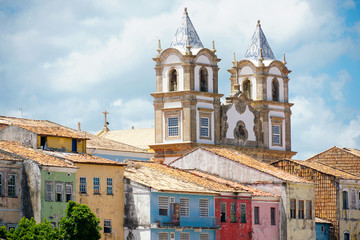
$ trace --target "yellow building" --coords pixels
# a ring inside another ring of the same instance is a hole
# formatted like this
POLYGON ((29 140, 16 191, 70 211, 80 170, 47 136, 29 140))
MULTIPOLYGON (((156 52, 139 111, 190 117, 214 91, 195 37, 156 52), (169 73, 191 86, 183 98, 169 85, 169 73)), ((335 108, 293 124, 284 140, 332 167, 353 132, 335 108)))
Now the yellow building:
POLYGON ((88 205, 93 212, 101 220, 100 224, 102 228, 102 239, 123 239, 124 199, 124 185, 123 180, 125 164, 86 154, 62 153, 57 153, 53 152, 54 155, 72 161, 79 169, 76 174, 76 191, 75 198, 77 202, 88 205))
POLYGON ((36 120, 10 117, 0 116, 0 139, 5 140, 11 140, 18 141, 30 147, 63 152, 73 152, 86 153, 86 140, 88 139, 85 132, 78 131, 46 120, 36 120))

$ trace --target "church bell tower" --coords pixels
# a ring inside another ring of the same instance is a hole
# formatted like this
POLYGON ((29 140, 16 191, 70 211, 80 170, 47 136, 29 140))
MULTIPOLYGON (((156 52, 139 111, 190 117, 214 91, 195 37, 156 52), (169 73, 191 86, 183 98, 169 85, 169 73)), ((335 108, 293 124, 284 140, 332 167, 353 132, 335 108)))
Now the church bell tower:
POLYGON ((218 93, 218 62, 221 60, 216 56, 214 42, 212 49, 204 48, 202 43, 193 25, 185 8, 180 26, 177 30, 169 48, 162 50, 159 40, 159 48, 157 57, 152 59, 156 62, 155 68, 156 72, 156 92, 151 94, 154 99, 155 121, 155 144, 150 146, 155 152, 155 158, 159 161, 167 162, 180 156, 189 150, 202 145, 212 145, 220 140, 220 99, 223 95, 218 93))

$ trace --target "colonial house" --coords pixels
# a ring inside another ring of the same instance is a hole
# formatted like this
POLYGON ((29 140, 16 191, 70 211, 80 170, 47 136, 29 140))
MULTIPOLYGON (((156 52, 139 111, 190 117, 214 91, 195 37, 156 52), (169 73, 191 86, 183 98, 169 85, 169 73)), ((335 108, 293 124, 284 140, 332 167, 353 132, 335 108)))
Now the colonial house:
MULTIPOLYGON (((330 221, 332 223, 332 227, 329 232, 330 239, 357 239, 360 235, 360 228, 359 224, 360 218, 360 178, 357 176, 314 160, 317 158, 312 158, 312 161, 303 161, 287 159, 273 163, 273 165, 285 171, 316 183, 315 194, 315 216, 324 220, 330 221)), ((316 232, 322 234, 321 230, 316 232)), ((346 150, 343 154, 347 154, 346 150)))
POLYGON ((315 238, 315 224, 313 211, 315 202, 315 184, 312 182, 286 172, 234 150, 219 148, 198 148, 171 162, 170 165, 178 168, 187 169, 197 169, 221 176, 223 178, 242 183, 264 191, 272 193, 281 196, 281 204, 279 208, 280 239, 311 239, 315 238), (300 209, 297 215, 295 205, 299 204, 300 209))
POLYGON ((20 118, 0 116, 0 140, 12 140, 20 142, 30 147, 34 148, 65 152, 73 152, 86 153, 86 140, 88 139, 85 132, 81 132, 46 120, 37 120, 20 118))
POLYGON ((167 239, 182 240, 189 239, 216 240, 216 232, 220 227, 216 225, 214 196, 220 195, 219 193, 210 189, 178 177, 169 172, 165 172, 150 166, 145 162, 130 161, 125 171, 125 200, 124 239, 156 239, 163 240, 167 239))

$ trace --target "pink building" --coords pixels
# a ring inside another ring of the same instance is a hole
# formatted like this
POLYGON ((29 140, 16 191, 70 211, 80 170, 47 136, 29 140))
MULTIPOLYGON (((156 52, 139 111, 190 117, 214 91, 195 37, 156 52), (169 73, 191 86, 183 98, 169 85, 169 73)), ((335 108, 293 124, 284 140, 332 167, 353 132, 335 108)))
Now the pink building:
POLYGON ((279 198, 275 199, 275 198, 271 199, 258 196, 253 196, 252 201, 252 226, 253 234, 252 239, 257 240, 264 240, 262 239, 271 240, 275 240, 279 239, 279 198))

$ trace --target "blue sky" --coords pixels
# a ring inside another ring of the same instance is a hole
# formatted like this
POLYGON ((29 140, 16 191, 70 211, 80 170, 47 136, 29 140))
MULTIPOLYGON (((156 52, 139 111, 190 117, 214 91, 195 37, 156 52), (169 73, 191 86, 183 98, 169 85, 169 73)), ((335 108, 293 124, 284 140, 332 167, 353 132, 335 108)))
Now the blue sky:
POLYGON ((219 91, 228 97, 230 90, 229 74, 233 53, 239 61, 245 52, 256 25, 257 19, 261 20, 262 28, 277 59, 282 59, 282 53, 286 52, 287 67, 292 71, 289 77, 290 102, 295 104, 292 110, 292 150, 298 152, 295 158, 304 159, 334 146, 360 148, 360 46, 360 2, 349 0, 340 1, 328 0, 307 1, 303 0, 250 1, 228 0, 169 1, 161 0, 144 1, 88 0, 65 1, 61 0, 0 1, 0 115, 21 117, 20 107, 25 118, 46 119, 74 128, 80 121, 83 130, 94 132, 103 128, 103 112, 105 108, 109 113, 110 130, 120 129, 153 127, 153 110, 151 93, 155 91, 155 73, 152 58, 156 56, 157 43, 160 38, 163 50, 169 46, 182 17, 184 7, 188 8, 189 15, 204 46, 211 48, 211 41, 215 40, 217 55, 221 58, 219 76, 219 91))

